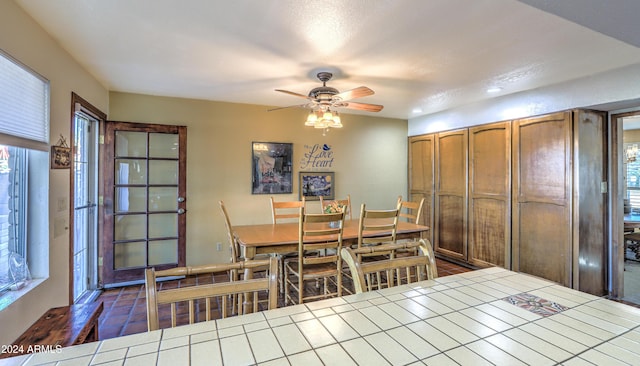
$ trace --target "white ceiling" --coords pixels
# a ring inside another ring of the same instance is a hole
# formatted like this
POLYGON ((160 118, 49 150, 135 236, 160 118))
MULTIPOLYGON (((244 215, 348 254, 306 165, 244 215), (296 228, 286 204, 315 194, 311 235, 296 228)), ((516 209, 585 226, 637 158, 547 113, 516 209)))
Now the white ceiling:
POLYGON ((435 112, 493 97, 546 86, 640 62, 640 30, 634 17, 640 14, 639 0, 520 0, 235 0, 231 1, 203 0, 14 0, 28 13, 80 63, 109 90, 136 93, 277 106, 300 104, 300 98, 273 91, 277 88, 304 94, 321 83, 314 77, 318 71, 331 71, 336 76, 327 84, 343 91, 363 85, 375 90, 375 95, 362 98, 357 102, 381 104, 386 107, 376 115, 404 119, 435 112), (500 92, 490 95, 485 90, 493 86, 502 87, 500 92))

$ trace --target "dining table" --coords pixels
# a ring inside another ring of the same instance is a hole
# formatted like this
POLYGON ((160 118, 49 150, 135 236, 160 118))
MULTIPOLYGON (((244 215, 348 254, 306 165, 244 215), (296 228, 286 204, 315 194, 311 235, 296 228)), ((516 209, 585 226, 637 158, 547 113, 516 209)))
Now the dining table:
MULTIPOLYGON (((271 224, 241 225, 232 227, 235 234, 243 256, 246 260, 254 259, 257 254, 278 254, 297 253, 299 240, 299 221, 271 224)), ((396 240, 421 238, 428 231, 430 227, 405 221, 399 220, 396 227, 396 240)), ((360 224, 360 219, 344 220, 343 229, 343 246, 357 244, 360 224)), ((373 238, 390 235, 388 229, 379 231, 367 231, 364 236, 373 238)), ((251 312, 253 307, 251 296, 245 296, 243 303, 244 313, 251 312)), ((389 219, 370 219, 374 224, 377 220, 380 224, 389 223, 389 219)), ((244 278, 252 278, 252 269, 245 269, 244 278)), ((321 241, 324 239, 320 236, 313 239, 321 241)))
POLYGON ((374 291, 311 302, 249 314, 119 337, 86 344, 0 360, 0 366, 11 365, 69 364, 78 365, 244 365, 446 365, 638 365, 640 361, 640 309, 625 304, 571 289, 547 280, 497 267, 492 267, 374 291))
POLYGON ((640 228, 640 213, 636 212, 632 212, 624 214, 623 220, 624 224, 624 231, 625 233, 629 232, 633 232, 636 228, 640 228))
MULTIPOLYGON (((299 230, 299 226, 298 222, 288 222, 286 223, 247 225, 242 225, 234 226, 233 229, 241 248, 242 254, 245 259, 252 259, 258 254, 280 254, 298 252, 299 230)), ((428 231, 430 227, 409 222, 402 221, 398 221, 397 230, 397 239, 421 238, 428 231)), ((344 220, 343 231, 343 245, 351 245, 357 243, 359 227, 359 219, 344 220)), ((377 232, 368 232, 365 237, 372 237, 388 235, 388 231, 381 231, 377 232)))

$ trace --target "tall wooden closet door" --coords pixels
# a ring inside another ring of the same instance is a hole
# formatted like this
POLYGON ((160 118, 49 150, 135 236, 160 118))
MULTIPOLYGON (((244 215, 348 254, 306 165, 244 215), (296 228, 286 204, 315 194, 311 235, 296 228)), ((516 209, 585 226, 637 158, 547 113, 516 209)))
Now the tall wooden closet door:
POLYGON ((477 266, 486 266, 495 265, 511 269, 511 191, 511 122, 502 122, 469 128, 469 203, 468 262, 477 266))
POLYGON ((420 224, 428 226, 432 229, 422 235, 433 244, 433 230, 434 220, 433 213, 434 191, 433 187, 434 185, 434 135, 425 135, 409 138, 409 200, 418 201, 425 198, 420 224))
POLYGON ((572 175, 571 154, 571 137, 572 125, 571 112, 562 112, 535 118, 531 118, 514 121, 513 128, 513 200, 512 231, 513 269, 557 282, 566 286, 571 286, 572 241, 571 200, 572 175))
POLYGON ((578 143, 574 144, 574 200, 573 204, 574 224, 573 288, 599 296, 607 293, 607 230, 606 226, 607 214, 607 194, 603 190, 600 184, 607 181, 607 135, 606 116, 604 112, 577 110, 574 114, 574 138, 578 143))
POLYGON ((435 187, 435 214, 434 247, 435 251, 448 257, 465 261, 467 257, 467 163, 468 129, 460 130, 437 134, 435 149, 436 180, 435 187))

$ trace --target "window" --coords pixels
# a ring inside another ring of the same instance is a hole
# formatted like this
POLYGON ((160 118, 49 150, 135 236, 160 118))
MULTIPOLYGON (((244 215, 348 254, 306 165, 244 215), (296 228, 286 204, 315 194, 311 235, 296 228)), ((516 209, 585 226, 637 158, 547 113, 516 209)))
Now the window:
POLYGON ((7 290, 12 285, 17 287, 14 280, 19 274, 14 272, 19 269, 16 254, 25 259, 26 255, 26 212, 26 193, 22 182, 26 180, 26 149, 0 145, 0 291, 7 290))
POLYGON ((48 170, 49 112, 49 82, 0 50, 0 310, 12 301, 11 290, 18 290, 24 284, 21 280, 26 273, 25 268, 29 268, 31 275, 36 278, 44 278, 48 276, 49 245, 48 222, 48 170))
POLYGON ((625 174, 626 188, 626 198, 630 200, 631 205, 633 209, 640 209, 640 159, 638 159, 638 143, 625 143, 624 147, 626 170, 625 174))

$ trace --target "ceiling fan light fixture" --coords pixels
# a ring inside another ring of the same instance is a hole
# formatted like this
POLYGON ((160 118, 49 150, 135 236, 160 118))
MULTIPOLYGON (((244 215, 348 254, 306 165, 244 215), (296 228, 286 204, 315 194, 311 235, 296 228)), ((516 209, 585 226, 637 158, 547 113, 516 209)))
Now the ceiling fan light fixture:
POLYGON ((311 110, 308 115, 305 124, 305 126, 313 126, 317 123, 318 119, 318 117, 315 111, 311 110))
POLYGON ((314 128, 319 129, 325 129, 329 127, 329 123, 327 120, 323 119, 319 119, 313 126, 314 128))
POLYGON ((338 128, 342 128, 341 117, 337 111, 332 111, 326 107, 324 108, 317 107, 309 111, 307 118, 304 124, 306 126, 313 127, 319 129, 338 128))
POLYGON ((341 122, 341 118, 338 113, 339 112, 335 112, 331 123, 330 122, 329 127, 334 128, 342 128, 343 126, 341 122))
POLYGON ((378 112, 383 109, 382 105, 354 102, 350 102, 350 100, 373 95, 374 91, 364 85, 353 89, 341 92, 335 88, 325 85, 334 76, 329 72, 319 72, 316 77, 322 82, 322 86, 314 88, 306 95, 286 90, 276 89, 276 91, 308 100, 307 104, 271 109, 270 111, 284 108, 295 107, 300 107, 311 108, 303 125, 307 126, 322 129, 326 131, 330 128, 342 128, 341 118, 336 110, 332 111, 331 108, 347 108, 371 112, 378 112))

